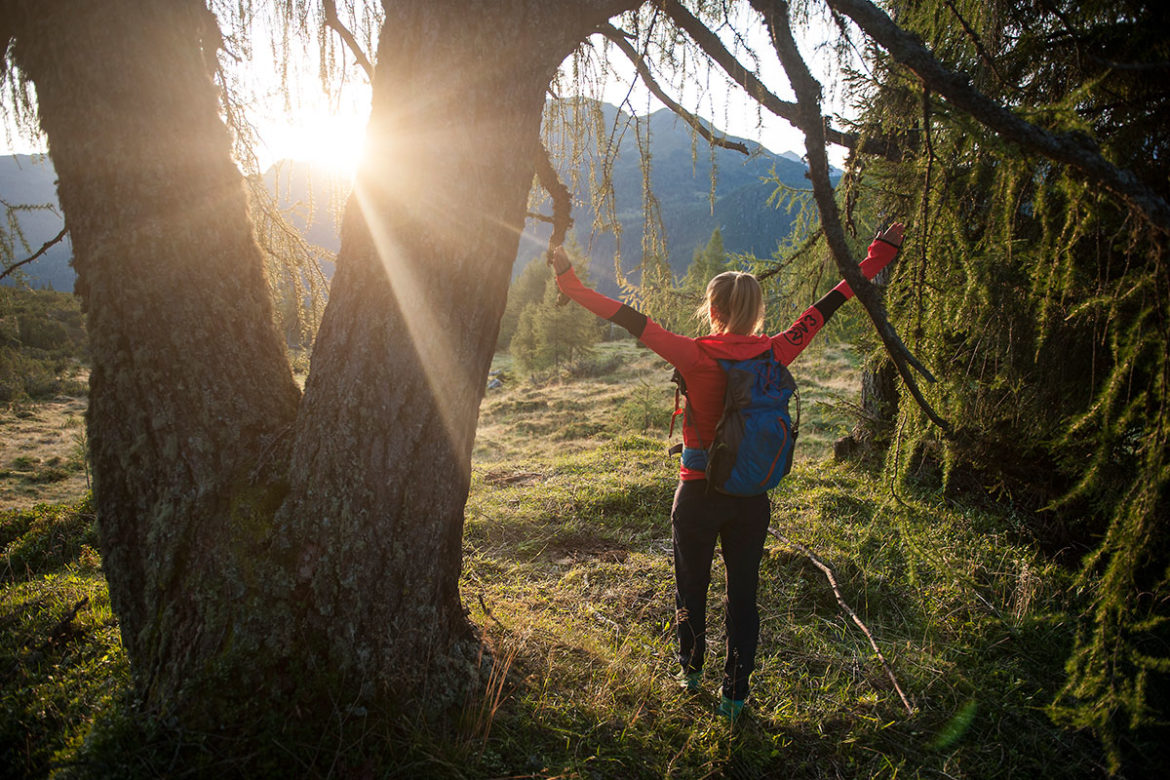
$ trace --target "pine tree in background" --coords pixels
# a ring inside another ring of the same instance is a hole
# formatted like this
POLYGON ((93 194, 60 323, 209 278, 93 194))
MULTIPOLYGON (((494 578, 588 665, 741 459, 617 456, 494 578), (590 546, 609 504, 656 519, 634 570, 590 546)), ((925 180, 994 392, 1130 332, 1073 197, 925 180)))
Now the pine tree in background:
MULTIPOLYGON (((600 340, 602 330, 599 320, 584 308, 576 305, 560 305, 559 291, 552 273, 542 260, 531 261, 518 280, 515 305, 520 308, 515 331, 510 343, 510 352, 521 371, 530 374, 550 368, 557 370, 589 356, 592 346, 600 340), (536 278, 542 283, 540 298, 534 298, 536 278)), ((570 243, 567 248, 573 260, 575 270, 582 281, 588 282, 587 259, 570 243)), ((513 306, 513 299, 509 297, 509 306, 513 306)))
POLYGON ((694 335, 704 335, 704 328, 699 319, 693 316, 693 312, 703 300, 708 282, 716 275, 730 269, 730 265, 724 245, 721 229, 715 228, 705 248, 694 252, 693 259, 679 285, 680 300, 677 304, 688 317, 679 323, 679 332, 694 335))
POLYGON ((522 312, 531 304, 540 302, 543 298, 547 280, 550 274, 547 264, 542 257, 534 257, 523 269, 520 274, 510 285, 504 314, 501 320, 500 331, 497 341, 497 349, 508 350, 519 326, 522 312))

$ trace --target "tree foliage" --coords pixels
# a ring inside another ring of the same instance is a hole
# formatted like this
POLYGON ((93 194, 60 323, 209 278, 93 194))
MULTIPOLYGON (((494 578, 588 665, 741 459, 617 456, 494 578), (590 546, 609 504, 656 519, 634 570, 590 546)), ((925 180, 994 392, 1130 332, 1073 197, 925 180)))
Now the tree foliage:
MULTIPOLYGON (((1082 576, 1093 602, 1068 669, 1071 677, 1055 711, 1068 722, 1097 729, 1109 742, 1116 767, 1118 733, 1167 723, 1170 615, 1166 608, 1170 490, 1170 385, 1170 291, 1165 232, 1125 199, 1087 180, 1081 172, 1031 153, 1014 139, 993 133, 873 46, 871 73, 853 73, 854 93, 865 100, 859 130, 907 138, 905 159, 898 162, 854 158, 857 196, 914 220, 892 289, 891 310, 919 352, 943 374, 933 398, 956 429, 945 437, 905 402, 898 423, 904 435, 890 462, 901 473, 923 456, 941 461, 952 490, 976 485, 1036 511, 1041 535, 1088 551, 1082 576)), ((1055 3, 949 2, 890 4, 892 16, 953 69, 971 74, 974 87, 1043 129, 1072 135, 1164 197, 1170 194, 1170 94, 1165 77, 1170 56, 1166 7, 1132 2, 1055 3)))

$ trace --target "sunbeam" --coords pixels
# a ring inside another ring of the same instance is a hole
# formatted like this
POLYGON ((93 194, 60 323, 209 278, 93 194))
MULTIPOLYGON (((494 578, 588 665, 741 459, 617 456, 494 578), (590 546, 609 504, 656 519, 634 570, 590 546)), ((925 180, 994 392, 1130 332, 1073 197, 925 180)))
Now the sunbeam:
MULTIPOLYGON (((474 432, 471 425, 460 426, 458 410, 479 399, 472 366, 458 360, 459 350, 454 339, 453 323, 445 323, 439 318, 440 307, 428 304, 431 294, 416 272, 387 222, 379 213, 378 200, 365 177, 359 176, 354 192, 403 321, 408 329, 411 345, 426 376, 434 402, 454 450, 460 452, 468 452, 474 432)), ((469 464, 460 458, 460 466, 466 477, 469 464)))

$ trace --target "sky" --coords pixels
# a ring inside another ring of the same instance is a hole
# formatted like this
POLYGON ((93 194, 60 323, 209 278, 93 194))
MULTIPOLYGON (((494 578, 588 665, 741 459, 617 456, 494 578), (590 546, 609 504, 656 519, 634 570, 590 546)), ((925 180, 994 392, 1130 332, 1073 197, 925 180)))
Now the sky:
MULTIPOLYGON (((264 111, 258 126, 266 148, 260 151, 262 165, 268 161, 288 158, 309 160, 350 173, 358 162, 369 104, 368 89, 364 84, 340 96, 338 105, 329 105, 318 89, 309 88, 301 98, 302 105, 291 113, 285 113, 281 104, 264 111)), ((758 142, 775 153, 791 151, 804 155, 804 136, 784 120, 759 107, 739 87, 725 88, 718 72, 709 81, 709 88, 702 96, 694 87, 676 95, 664 80, 662 84, 680 103, 728 134, 758 142)), ((620 53, 614 52, 615 75, 609 79, 600 96, 603 100, 640 115, 664 108, 637 79, 633 68, 620 53)), ((840 115, 846 107, 834 93, 831 74, 835 68, 831 56, 817 45, 834 33, 826 23, 813 21, 807 29, 798 31, 802 49, 812 69, 825 88, 826 113, 840 115)), ((785 76, 761 25, 748 36, 747 44, 761 56, 760 75, 762 79, 781 99, 794 100, 785 76)), ((831 146, 829 151, 830 163, 842 168, 846 150, 831 146)), ((603 40, 599 35, 594 37, 597 46, 603 40)))
MULTIPOLYGON (((272 59, 258 47, 246 70, 241 73, 245 96, 253 103, 250 115, 258 136, 257 156, 262 170, 281 158, 307 160, 351 176, 360 156, 369 108, 369 88, 362 73, 347 56, 349 85, 337 95, 326 97, 318 84, 316 63, 307 59, 291 69, 295 81, 303 85, 288 99, 280 93, 272 59)), ((691 79, 681 95, 674 92, 665 79, 660 82, 679 102, 730 135, 756 141, 777 154, 788 151, 804 154, 803 136, 788 123, 762 110, 738 88, 726 88, 717 71, 706 83, 705 94, 699 94, 700 79, 691 79)), ((613 52, 614 73, 599 96, 604 100, 640 114, 663 108, 638 81, 632 68, 618 52, 613 52)), ((830 31, 826 24, 813 22, 807 29, 798 31, 801 47, 813 70, 826 88, 826 113, 841 114, 844 105, 833 95, 830 56, 818 52, 818 43, 828 38, 830 31)), ((760 74, 764 82, 784 100, 793 97, 761 25, 746 40, 761 57, 760 74)), ((0 153, 44 151, 43 143, 0 135, 0 153)), ((844 150, 830 146, 830 161, 841 168, 844 150)))

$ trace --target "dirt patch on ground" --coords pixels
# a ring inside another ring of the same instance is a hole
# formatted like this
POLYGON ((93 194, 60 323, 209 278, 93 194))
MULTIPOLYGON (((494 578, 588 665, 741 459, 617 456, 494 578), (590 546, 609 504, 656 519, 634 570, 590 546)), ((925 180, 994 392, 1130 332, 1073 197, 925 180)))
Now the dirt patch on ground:
POLYGON ((568 565, 590 560, 605 562, 621 563, 625 561, 629 553, 627 545, 616 541, 582 534, 566 534, 555 540, 548 548, 547 554, 554 563, 568 565))
POLYGON ((38 503, 70 503, 79 500, 89 488, 85 462, 85 438, 84 416, 87 406, 86 397, 60 397, 52 400, 11 407, 0 412, 0 509, 29 507, 38 503))

